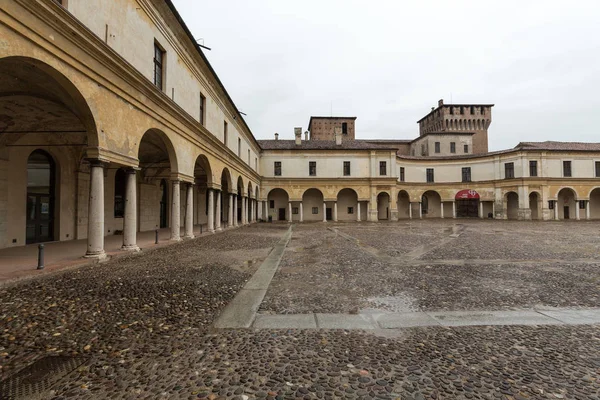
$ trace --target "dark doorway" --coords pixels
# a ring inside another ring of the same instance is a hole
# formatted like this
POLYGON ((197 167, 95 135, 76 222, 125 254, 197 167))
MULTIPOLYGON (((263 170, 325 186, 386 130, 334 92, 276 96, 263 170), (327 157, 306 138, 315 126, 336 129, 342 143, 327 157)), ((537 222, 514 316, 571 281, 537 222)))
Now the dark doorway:
POLYGON ((167 217, 168 211, 168 186, 165 180, 163 179, 160 184, 161 195, 160 206, 160 228, 166 228, 168 225, 167 217))
POLYGON ((475 199, 462 199, 460 200, 456 200, 456 211, 457 217, 462 218, 476 218, 479 216, 478 212, 479 204, 479 200, 475 199))
POLYGON ((286 211, 286 209, 284 208, 279 208, 278 211, 278 220, 281 221, 285 221, 286 219, 286 215, 285 217, 286 211))
POLYGON ((569 206, 564 206, 564 219, 570 219, 569 208, 569 206))
POLYGON ((326 208, 326 219, 327 221, 331 221, 332 219, 332 209, 330 208, 326 208))
POLYGON ((54 196, 55 186, 55 165, 51 156, 47 153, 41 150, 35 150, 29 157, 27 167, 27 202, 26 239, 26 244, 50 241, 54 240, 54 206, 55 200, 54 196))

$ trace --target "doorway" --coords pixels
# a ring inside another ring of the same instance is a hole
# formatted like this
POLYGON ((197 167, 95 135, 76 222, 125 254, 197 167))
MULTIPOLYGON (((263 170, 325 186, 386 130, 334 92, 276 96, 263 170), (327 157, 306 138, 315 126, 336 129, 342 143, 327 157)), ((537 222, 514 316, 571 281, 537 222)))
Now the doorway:
POLYGON ((54 207, 55 200, 54 196, 55 182, 55 165, 51 156, 47 153, 41 150, 36 150, 29 155, 27 166, 27 202, 26 207, 27 211, 26 228, 26 244, 50 241, 54 241, 54 216, 55 212, 54 207))
POLYGON ((332 219, 332 209, 330 208, 326 208, 326 219, 327 221, 331 221, 332 219))
POLYGON ((159 224, 160 228, 167 228, 167 217, 168 211, 167 213, 168 201, 168 189, 166 181, 163 179, 160 184, 161 197, 160 204, 160 220, 159 224))
POLYGON ((564 219, 570 219, 569 208, 569 206, 564 206, 564 219))
POLYGON ((281 221, 285 221, 286 219, 286 209, 284 208, 279 208, 278 211, 278 220, 281 221))
POLYGON ((479 200, 473 199, 462 199, 460 200, 456 200, 456 211, 457 217, 462 218, 475 218, 479 217, 479 200))

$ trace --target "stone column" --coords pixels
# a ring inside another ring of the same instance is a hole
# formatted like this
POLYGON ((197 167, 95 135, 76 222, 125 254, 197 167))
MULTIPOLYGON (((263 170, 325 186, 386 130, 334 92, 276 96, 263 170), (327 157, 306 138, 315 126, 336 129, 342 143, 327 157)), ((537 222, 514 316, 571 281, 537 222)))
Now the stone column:
POLYGON ((496 217, 495 212, 495 201, 493 201, 492 204, 492 211, 493 219, 497 218, 496 217))
POLYGON ((177 241, 181 240, 180 233, 180 181, 175 179, 172 183, 172 194, 171 217, 171 240, 177 241))
POLYGON ((184 238, 194 238, 193 227, 193 184, 188 183, 186 189, 186 207, 184 223, 184 238))
POLYGON ((266 201, 264 201, 264 220, 267 221, 268 221, 269 213, 269 208, 268 210, 269 205, 268 200, 266 201))
POLYGON ((292 203, 291 200, 288 204, 288 222, 292 223, 292 203))
POLYGON ((443 201, 440 202, 441 206, 441 218, 444 219, 444 205, 443 201))
POLYGON ((222 230, 221 225, 221 199, 222 199, 220 190, 216 190, 216 200, 215 221, 215 227, 216 231, 220 231, 222 230))
POLYGON ((360 222, 361 220, 361 210, 360 203, 361 202, 357 201, 357 222, 360 222))
POLYGON ((409 202, 409 219, 412 219, 412 202, 409 202))
POLYGON ((334 201, 333 217, 333 221, 336 222, 337 222, 338 218, 337 220, 337 200, 335 203, 334 201))
POLYGON ((575 208, 576 220, 580 220, 580 212, 579 201, 575 201, 575 208))
POLYGON ((554 218, 555 220, 559 220, 558 211, 558 201, 554 201, 554 218))
POLYGON ((484 217, 483 210, 483 201, 480 200, 479 205, 479 214, 481 219, 485 218, 484 217))
POLYGON ((127 179, 126 184, 125 203, 123 227, 123 241, 122 250, 129 251, 139 251, 139 248, 136 243, 137 219, 137 193, 136 171, 132 168, 126 169, 127 179))
POLYGON ((326 204, 324 201, 323 206, 323 222, 324 222, 328 221, 326 219, 326 204))
POLYGON ((208 232, 212 232, 211 233, 215 231, 214 226, 214 216, 215 212, 214 197, 214 190, 212 189, 207 189, 208 201, 207 219, 207 223, 208 227, 207 228, 208 232))
POLYGON ((232 227, 234 223, 233 219, 234 217, 234 205, 233 194, 229 194, 229 199, 228 218, 228 227, 232 227))
POLYGON ((262 209, 263 211, 262 201, 257 200, 256 204, 257 208, 257 221, 260 221, 262 218, 262 209))
POLYGON ((419 219, 422 219, 423 217, 422 202, 419 202, 419 219))
POLYGON ((248 197, 244 196, 242 198, 242 224, 244 225, 248 223, 248 197))
POLYGON ((300 217, 299 221, 302 222, 303 222, 303 204, 301 201, 299 204, 299 219, 300 217))
POLYGON ((456 219, 456 205, 455 201, 452 201, 453 214, 452 218, 455 219, 456 219))
POLYGON ((590 200, 587 200, 586 203, 586 219, 589 220, 591 219, 590 206, 590 200))
POLYGON ((104 164, 97 160, 92 160, 90 167, 90 189, 88 215, 88 230, 87 249, 85 257, 90 258, 96 258, 101 259, 107 257, 104 248, 104 164))
POLYGON ((233 209, 233 222, 234 226, 238 227, 238 198, 237 194, 234 194, 233 197, 234 206, 233 209))
POLYGON ((254 199, 250 199, 250 205, 251 203, 250 212, 250 222, 253 223, 255 222, 255 201, 254 199))

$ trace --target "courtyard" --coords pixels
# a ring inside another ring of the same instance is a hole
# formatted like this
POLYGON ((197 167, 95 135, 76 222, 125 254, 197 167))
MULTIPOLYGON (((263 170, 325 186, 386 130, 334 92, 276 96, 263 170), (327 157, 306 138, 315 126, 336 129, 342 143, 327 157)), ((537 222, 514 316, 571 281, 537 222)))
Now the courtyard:
POLYGON ((256 224, 125 256, 100 264, 88 265, 17 282, 8 282, 0 287, 0 397, 21 390, 19 398, 86 399, 204 399, 338 399, 589 399, 600 398, 600 233, 597 222, 529 222, 473 220, 414 220, 391 223, 354 223, 256 224), (35 364, 48 360, 71 360, 59 373, 27 373, 35 364), (251 316, 250 327, 234 326, 238 315, 251 316), (234 327, 221 327, 229 315, 234 327), (34 380, 45 383, 36 393, 34 380), (365 327, 356 321, 376 321, 365 327))

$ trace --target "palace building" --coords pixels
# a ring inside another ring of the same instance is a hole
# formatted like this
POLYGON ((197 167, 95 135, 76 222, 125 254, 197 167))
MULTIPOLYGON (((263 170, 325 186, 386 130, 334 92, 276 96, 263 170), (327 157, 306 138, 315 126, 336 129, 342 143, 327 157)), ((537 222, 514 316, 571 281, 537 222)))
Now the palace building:
POLYGON ((419 121, 419 137, 411 140, 361 140, 355 125, 356 117, 311 117, 306 134, 297 127, 291 139, 257 140, 170 0, 14 0, 1 2, 0 18, 0 248, 54 241, 87 240, 86 257, 104 258, 104 238, 108 235, 122 234, 124 250, 138 250, 136 234, 142 232, 169 228, 172 240, 193 236, 199 224, 212 232, 258 221, 395 221, 406 218, 585 219, 600 218, 600 143, 522 142, 512 149, 488 152, 488 134, 493 104, 445 104, 441 102, 419 121))

